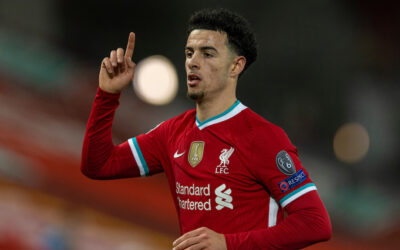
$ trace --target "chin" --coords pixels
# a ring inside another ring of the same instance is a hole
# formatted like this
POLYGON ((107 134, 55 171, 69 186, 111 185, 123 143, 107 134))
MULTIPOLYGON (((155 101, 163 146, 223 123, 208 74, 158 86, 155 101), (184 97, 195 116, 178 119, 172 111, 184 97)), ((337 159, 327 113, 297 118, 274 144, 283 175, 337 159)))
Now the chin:
POLYGON ((204 96, 204 92, 200 92, 188 91, 187 94, 188 97, 193 100, 201 100, 204 96))

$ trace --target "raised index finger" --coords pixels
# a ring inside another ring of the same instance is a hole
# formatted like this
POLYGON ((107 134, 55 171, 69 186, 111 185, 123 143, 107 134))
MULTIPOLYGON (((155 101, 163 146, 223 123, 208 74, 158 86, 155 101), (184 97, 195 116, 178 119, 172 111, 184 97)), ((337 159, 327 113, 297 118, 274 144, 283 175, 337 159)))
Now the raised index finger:
POLYGON ((135 44, 135 33, 131 32, 130 32, 128 41, 125 53, 125 56, 130 58, 131 60, 133 55, 135 44))

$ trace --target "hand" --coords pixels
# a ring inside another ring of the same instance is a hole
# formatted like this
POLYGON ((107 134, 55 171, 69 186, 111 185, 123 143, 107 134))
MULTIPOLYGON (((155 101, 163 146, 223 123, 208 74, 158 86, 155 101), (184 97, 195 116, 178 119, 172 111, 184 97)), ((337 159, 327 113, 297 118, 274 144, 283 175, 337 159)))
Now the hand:
POLYGON ((135 35, 132 31, 129 35, 129 37, 125 53, 121 47, 116 50, 112 50, 109 58, 107 57, 103 59, 99 75, 99 85, 102 90, 111 93, 119 93, 132 81, 134 74, 135 66, 136 66, 134 62, 132 62, 132 57, 135 45, 135 35))
POLYGON ((202 249, 209 250, 226 250, 227 248, 225 238, 225 236, 205 227, 202 227, 186 233, 173 242, 173 250, 198 250, 202 249))

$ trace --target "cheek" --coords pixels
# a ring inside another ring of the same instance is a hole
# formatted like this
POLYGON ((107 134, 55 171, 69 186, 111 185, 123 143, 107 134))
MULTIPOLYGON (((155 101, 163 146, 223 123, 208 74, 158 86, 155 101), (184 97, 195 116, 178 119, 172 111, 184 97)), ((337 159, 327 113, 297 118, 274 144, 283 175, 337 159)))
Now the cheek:
POLYGON ((222 80, 224 77, 225 79, 228 73, 228 69, 224 66, 226 65, 222 66, 219 65, 218 67, 215 67, 212 69, 213 73, 214 76, 217 77, 222 80))
POLYGON ((212 67, 211 70, 211 72, 215 74, 216 73, 220 71, 220 68, 216 67, 212 67))
POLYGON ((220 82, 224 78, 226 77, 228 71, 225 64, 222 62, 218 61, 214 61, 213 63, 209 62, 208 64, 204 64, 203 70, 203 77, 207 78, 210 82, 214 82, 216 81, 220 82))
POLYGON ((218 64, 213 64, 209 66, 209 72, 215 77, 219 75, 221 75, 222 70, 223 71, 222 67, 218 64))
POLYGON ((188 65, 188 61, 186 58, 184 66, 186 70, 187 72, 189 68, 188 65))
POLYGON ((215 85, 215 82, 219 82, 221 78, 221 73, 217 66, 216 68, 212 66, 207 69, 206 77, 208 82, 210 82, 210 85, 213 86, 215 85))

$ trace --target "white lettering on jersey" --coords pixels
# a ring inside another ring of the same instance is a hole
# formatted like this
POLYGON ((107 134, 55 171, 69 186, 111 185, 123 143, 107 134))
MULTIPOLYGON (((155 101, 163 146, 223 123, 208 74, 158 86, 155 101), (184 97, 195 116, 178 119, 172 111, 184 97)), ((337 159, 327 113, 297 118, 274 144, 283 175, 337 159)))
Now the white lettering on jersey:
POLYGON ((221 185, 215 189, 215 193, 217 197, 216 197, 215 201, 218 205, 216 207, 217 210, 220 210, 224 208, 225 207, 232 209, 233 209, 232 201, 233 199, 231 195, 232 191, 230 188, 226 189, 226 185, 224 184, 221 185))
POLYGON ((182 185, 178 182, 176 182, 176 192, 177 194, 195 196, 210 196, 210 184, 209 184, 206 186, 197 186, 194 184, 193 184, 190 186, 182 185))
POLYGON ((183 200, 179 198, 181 197, 177 197, 178 202, 179 206, 181 209, 192 210, 203 210, 210 211, 211 209, 211 199, 209 199, 206 201, 192 201, 189 199, 183 200))

